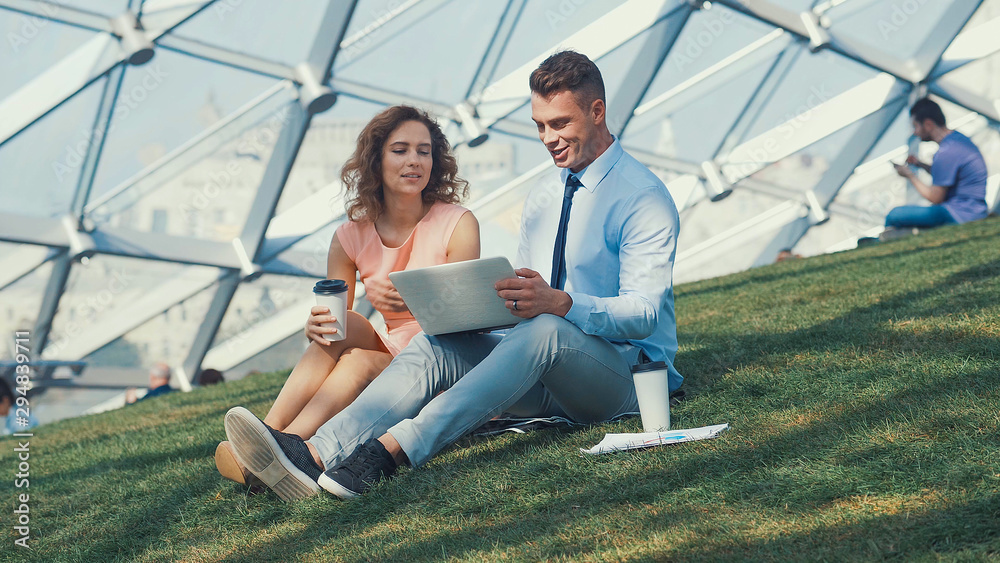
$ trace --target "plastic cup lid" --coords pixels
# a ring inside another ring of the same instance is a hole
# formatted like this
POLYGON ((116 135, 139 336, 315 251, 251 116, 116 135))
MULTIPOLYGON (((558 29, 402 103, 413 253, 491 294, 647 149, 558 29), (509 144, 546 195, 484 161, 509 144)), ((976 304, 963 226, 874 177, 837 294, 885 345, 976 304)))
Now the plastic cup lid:
POLYGON ((651 362, 634 365, 631 369, 632 373, 667 369, 667 363, 664 361, 657 361, 655 362, 651 362))
POLYGON ((317 282, 314 287, 313 292, 316 294, 335 294, 344 292, 348 290, 348 286, 346 281, 338 279, 325 279, 317 282))

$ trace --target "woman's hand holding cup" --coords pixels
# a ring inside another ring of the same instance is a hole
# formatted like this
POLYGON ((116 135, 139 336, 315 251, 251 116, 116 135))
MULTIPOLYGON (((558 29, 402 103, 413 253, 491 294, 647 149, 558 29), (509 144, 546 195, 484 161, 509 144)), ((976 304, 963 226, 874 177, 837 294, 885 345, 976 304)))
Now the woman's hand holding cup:
POLYGON ((330 312, 329 308, 325 306, 312 306, 305 328, 305 333, 308 339, 321 345, 326 346, 330 345, 332 341, 323 335, 328 334, 335 334, 339 331, 330 324, 324 327, 322 323, 333 323, 337 320, 330 312))

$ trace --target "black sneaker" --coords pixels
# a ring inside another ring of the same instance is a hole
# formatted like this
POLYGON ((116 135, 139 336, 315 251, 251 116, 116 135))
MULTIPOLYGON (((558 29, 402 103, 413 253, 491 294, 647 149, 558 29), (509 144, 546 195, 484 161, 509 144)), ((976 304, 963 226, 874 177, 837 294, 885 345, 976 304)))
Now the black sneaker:
POLYGON ((343 499, 352 499, 358 497, 381 480, 391 478, 397 470, 397 466, 392 456, 379 440, 372 440, 364 444, 359 444, 352 454, 336 467, 325 472, 318 478, 318 484, 325 490, 343 499))
POLYGON ((316 464, 305 442, 301 437, 272 429, 244 407, 234 407, 226 414, 225 421, 226 434, 240 463, 282 499, 288 501, 315 495, 320 489, 317 480, 323 472, 316 464))

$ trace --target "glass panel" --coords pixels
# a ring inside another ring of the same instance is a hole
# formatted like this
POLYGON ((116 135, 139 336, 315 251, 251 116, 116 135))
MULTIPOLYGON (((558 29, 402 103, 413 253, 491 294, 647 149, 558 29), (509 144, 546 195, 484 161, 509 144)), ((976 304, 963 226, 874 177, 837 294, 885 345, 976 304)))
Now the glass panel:
POLYGON ((877 72, 826 50, 816 53, 799 57, 792 65, 786 77, 776 89, 744 139, 751 139, 797 117, 808 115, 812 109, 867 80, 877 76, 877 72))
POLYGON ((167 51, 161 50, 152 62, 142 67, 131 67, 127 70, 115 108, 110 131, 96 175, 91 201, 97 199, 146 167, 153 164, 198 134, 208 129, 252 99, 274 85, 276 81, 167 51))
POLYGON ((234 229, 238 232, 282 126, 293 103, 294 89, 281 84, 276 85, 224 120, 210 134, 184 145, 148 166, 142 172, 100 196, 91 199, 86 209, 88 214, 96 223, 189 236, 216 238, 209 227, 223 226, 219 234, 227 241, 234 229), (235 208, 219 209, 230 203, 222 195, 232 196, 235 208))
POLYGON ((498 79, 515 70, 541 53, 550 51, 563 40, 620 6, 625 0, 607 0, 599 2, 585 2, 558 0, 537 0, 527 2, 495 72, 494 79, 498 79))
POLYGON ((59 0, 59 4, 90 12, 113 17, 120 15, 129 7, 129 0, 59 0))
POLYGON ((300 332, 285 338, 268 349, 257 354, 235 366, 224 371, 225 381, 231 381, 258 374, 276 371, 289 370, 300 360, 308 344, 300 332))
POLYGON ((29 216, 48 217, 65 214, 69 211, 81 172, 84 158, 90 145, 91 133, 105 81, 103 77, 0 147, 0 170, 5 171, 0 187, 0 198, 4 203, 5 211, 29 216))
MULTIPOLYGON (((176 294, 178 285, 186 287, 194 285, 192 294, 202 289, 197 280, 213 280, 214 268, 189 266, 164 262, 101 255, 97 255, 89 260, 87 264, 74 264, 72 269, 53 324, 50 346, 45 353, 59 358, 59 350, 65 347, 99 323, 103 323, 133 306, 155 300, 157 294, 164 293, 176 294)), ((172 307, 172 303, 163 303, 164 309, 172 307)))
POLYGON ((900 60, 906 60, 916 55, 941 19, 956 1, 954 0, 939 0, 934 2, 912 0, 905 2, 846 2, 830 10, 827 14, 830 20, 830 33, 835 37, 843 38, 853 44, 861 43, 876 51, 886 52, 900 60))
POLYGON ((0 37, 5 39, 4 56, 0 57, 0 76, 5 77, 0 83, 0 99, 4 98, 23 86, 74 51, 83 44, 97 35, 93 32, 7 10, 0 10, 0 37))
POLYGON ((217 2, 177 28, 173 34, 218 46, 271 61, 283 63, 293 66, 307 59, 322 20, 322 16, 329 0, 300 0, 278 3, 267 0, 242 0, 238 2, 217 2))
POLYGON ((713 5, 711 10, 693 12, 663 64, 643 100, 648 101, 673 88, 746 46, 772 32, 775 28, 720 5, 713 5))
MULTIPOLYGON (((283 110, 254 123, 234 138, 189 167, 176 171, 177 175, 142 187, 147 193, 121 211, 113 214, 95 214, 96 222, 148 232, 199 238, 222 242, 230 241, 241 233, 282 126, 283 110)), ((126 198, 136 197, 141 190, 134 188, 122 195, 126 198)))
MULTIPOLYGON (((10 338, 14 331, 24 330, 33 331, 36 323, 45 288, 52 270, 52 263, 48 262, 42 265, 16 282, 0 291, 0 335, 3 335, 4 341, 0 348, 0 359, 13 359, 13 342, 10 338)), ((38 357, 37 351, 32 349, 33 357, 38 357)))
MULTIPOLYGON (((255 280, 241 284, 234 295, 224 316, 214 342, 215 346, 223 345, 232 338, 239 338, 242 334, 278 313, 292 306, 301 307, 301 323, 292 329, 292 333, 302 338, 301 332, 313 301, 312 287, 316 280, 311 278, 302 278, 289 276, 265 275, 255 280)), ((291 367, 293 362, 284 367, 291 367)))
MULTIPOLYGON (((337 66, 336 73, 340 78, 361 82, 392 91, 400 91, 418 98, 431 99, 452 104, 464 99, 493 34, 493 30, 506 3, 502 2, 469 2, 451 1, 415 26, 409 19, 408 25, 397 32, 371 44, 364 53, 349 61, 337 66), (448 61, 446 72, 435 72, 434 61, 448 61), (428 37, 440 38, 429 42, 428 37)), ((406 13, 400 19, 408 18, 406 13)))
POLYGON ((766 75, 769 66, 759 65, 722 88, 714 89, 697 98, 694 102, 673 112, 670 116, 656 121, 644 123, 642 127, 629 127, 623 137, 625 146, 668 156, 691 162, 702 162, 713 157, 728 132, 741 117, 743 109, 749 101, 759 83, 766 75))
MULTIPOLYGON (((793 190, 803 192, 813 188, 829 169, 831 164, 848 143, 854 141, 854 137, 863 122, 856 122, 835 133, 769 166, 754 174, 753 178, 793 190)), ((742 163, 732 163, 737 167, 742 163)))
POLYGON ((175 304, 146 322, 87 356, 84 360, 88 362, 88 369, 92 367, 127 367, 144 369, 160 361, 173 365, 181 363, 190 351, 194 339, 207 311, 216 287, 212 286, 179 303, 175 304))
POLYGON ((774 210, 779 205, 786 204, 785 200, 737 188, 731 196, 718 202, 703 201, 688 210, 681 219, 683 227, 678 240, 678 250, 674 276, 676 284, 728 274, 749 268, 769 243, 781 225, 773 224, 764 227, 747 225, 747 229, 719 242, 714 246, 692 255, 684 255, 689 249, 714 237, 774 210))

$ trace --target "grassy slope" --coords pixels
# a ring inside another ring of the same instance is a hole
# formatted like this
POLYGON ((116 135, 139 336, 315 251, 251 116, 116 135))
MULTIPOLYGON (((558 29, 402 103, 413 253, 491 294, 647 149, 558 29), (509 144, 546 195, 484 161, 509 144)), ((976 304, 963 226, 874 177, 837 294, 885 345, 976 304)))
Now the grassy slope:
MULTIPOLYGON (((546 430, 527 435, 465 440, 419 471, 408 471, 358 502, 345 503, 326 496, 286 505, 270 494, 252 496, 217 477, 210 457, 223 434, 222 415, 228 407, 241 403, 262 416, 279 389, 283 374, 273 374, 165 398, 120 411, 66 421, 42 428, 32 443, 32 553, 2 547, 1 560, 393 560, 433 559, 508 560, 742 559, 819 560, 868 559, 986 559, 1000 553, 1000 220, 990 220, 862 250, 785 263, 677 288, 680 350, 677 360, 690 398, 672 413, 676 428, 730 422, 732 431, 712 441, 595 458, 580 458, 576 448, 595 444, 606 432, 639 430, 637 419, 576 431, 546 430)), ((0 440, 4 471, 12 473, 11 440, 0 440)), ((10 511, 0 516, 9 535, 10 511)))

